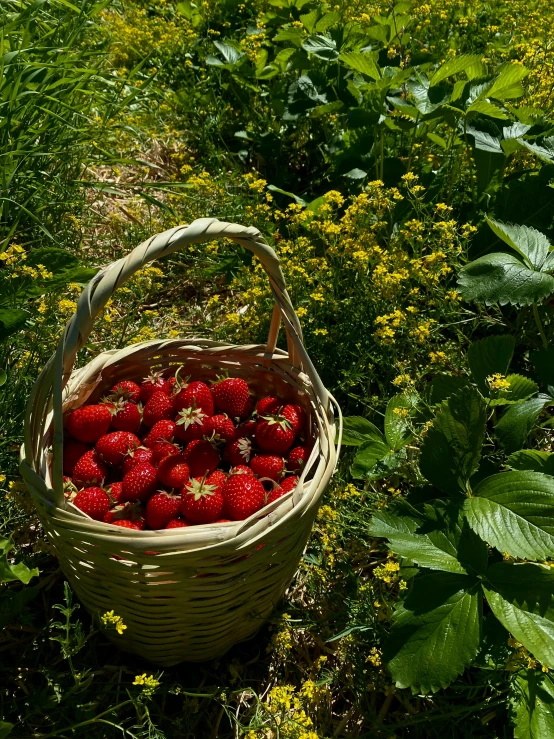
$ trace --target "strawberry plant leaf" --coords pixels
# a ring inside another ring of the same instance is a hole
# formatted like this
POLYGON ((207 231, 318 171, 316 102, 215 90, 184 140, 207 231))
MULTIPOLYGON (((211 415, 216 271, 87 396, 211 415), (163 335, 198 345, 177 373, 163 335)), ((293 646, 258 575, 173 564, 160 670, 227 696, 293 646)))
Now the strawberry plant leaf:
POLYGON ((431 406, 440 404, 456 392, 462 388, 470 386, 468 378, 460 375, 448 375, 440 372, 429 384, 427 394, 428 402, 431 406))
POLYGON ((490 400, 489 403, 490 406, 511 405, 527 399, 538 391, 538 387, 535 382, 528 378, 518 374, 511 374, 506 377, 506 380, 509 384, 509 388, 501 390, 498 397, 490 400))
POLYGON ((537 450, 521 450, 511 455, 507 460, 506 464, 514 470, 524 471, 525 470, 543 473, 554 476, 554 453, 545 452, 537 450))
POLYGON ((502 253, 492 253, 469 263, 461 269, 458 278, 458 288, 463 298, 468 301, 483 302, 488 305, 496 303, 503 305, 509 304, 519 306, 529 305, 540 302, 554 292, 554 277, 548 274, 534 271, 514 255, 502 253))
POLYGON ((342 444, 349 446, 359 446, 365 444, 370 441, 384 442, 384 438, 382 433, 373 423, 362 417, 356 416, 344 417, 342 444))
POLYGON ((378 80, 380 77, 380 73, 374 57, 371 53, 355 52, 348 52, 340 55, 339 59, 347 66, 369 77, 374 80, 378 80))
POLYGON ((540 271, 549 253, 550 245, 548 238, 543 234, 535 229, 527 226, 506 224, 486 217, 486 221, 497 237, 503 241, 517 252, 529 266, 536 270, 540 271))
POLYGON ((518 450, 524 445, 527 438, 541 412, 546 405, 554 403, 554 400, 549 396, 540 393, 537 397, 533 397, 511 406, 507 409, 499 420, 495 427, 495 434, 505 449, 509 454, 518 450))
POLYGON ((415 393, 402 393, 391 398, 387 405, 384 422, 385 438, 392 450, 396 451, 408 443, 413 436, 410 430, 410 417, 417 405, 418 397, 415 393))
POLYGON ((316 36, 311 36, 302 42, 302 48, 310 54, 327 61, 335 61, 339 56, 335 41, 327 36, 315 35, 316 36))
POLYGON ((550 476, 535 472, 512 471, 500 473, 487 478, 476 486, 473 497, 466 499, 464 506, 469 524, 480 537, 500 551, 522 559, 543 560, 554 556, 554 479, 550 476))
POLYGON ((29 316, 29 313, 25 310, 13 308, 0 308, 0 340, 1 342, 24 327, 29 316))
POLYGON ((442 403, 426 436, 421 450, 420 469, 428 481, 447 494, 465 493, 469 479, 478 468, 486 423, 486 408, 484 399, 476 389, 469 387, 460 390, 442 403))
POLYGON ((473 379, 483 394, 488 395, 490 391, 486 381, 487 377, 496 373, 506 375, 513 356, 516 342, 514 337, 509 335, 495 335, 472 343, 468 350, 467 357, 473 379))
POLYGON ((453 75, 478 67, 479 64, 481 68, 483 68, 483 64, 479 55, 475 54, 471 55, 463 55, 450 59, 440 66, 438 70, 435 72, 430 81, 430 85, 433 86, 453 75))
POLYGON ((8 554, 14 546, 10 539, 0 538, 0 583, 4 583, 8 582, 17 581, 27 584, 33 577, 38 576, 39 572, 37 568, 30 569, 23 563, 11 564, 8 559, 8 554))
POLYGON ((424 693, 434 692, 451 683, 473 660, 478 652, 482 631, 482 594, 477 580, 466 575, 444 572, 419 573, 412 581, 412 588, 404 603, 398 606, 393 618, 393 630, 385 648, 384 657, 397 687, 402 688, 411 687, 413 691, 424 693))
POLYGON ((9 735, 14 727, 14 724, 0 720, 0 739, 6 739, 9 735))
POLYGON ((395 454, 385 442, 370 441, 359 448, 350 471, 353 478, 358 479, 378 479, 388 476, 393 471, 398 468, 406 456, 400 453, 395 454))
POLYGON ((512 686, 511 700, 512 718, 514 725, 514 739, 550 739, 554 734, 554 681, 550 675, 539 672, 530 669, 517 675, 512 686))

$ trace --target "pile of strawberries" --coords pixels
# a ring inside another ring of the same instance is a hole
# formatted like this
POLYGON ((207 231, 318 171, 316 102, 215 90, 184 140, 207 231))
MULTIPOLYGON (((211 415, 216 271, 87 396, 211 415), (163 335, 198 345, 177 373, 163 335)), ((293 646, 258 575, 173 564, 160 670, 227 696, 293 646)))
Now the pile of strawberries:
POLYGON ((81 510, 95 520, 127 528, 156 530, 243 520, 295 488, 301 471, 308 458, 306 415, 301 406, 285 402, 273 396, 253 400, 248 383, 240 378, 222 378, 210 383, 182 380, 178 372, 168 380, 159 373, 152 373, 140 385, 128 379, 117 383, 102 402, 79 407, 66 415, 63 465, 66 496, 81 510))

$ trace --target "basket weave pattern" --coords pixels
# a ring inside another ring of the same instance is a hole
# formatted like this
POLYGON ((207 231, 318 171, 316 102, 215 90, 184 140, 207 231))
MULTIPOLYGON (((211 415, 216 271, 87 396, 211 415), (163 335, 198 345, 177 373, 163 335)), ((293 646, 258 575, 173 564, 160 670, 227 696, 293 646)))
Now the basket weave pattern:
POLYGON ((304 347, 300 326, 291 304, 277 258, 256 229, 201 218, 190 225, 177 227, 149 239, 124 258, 103 269, 85 289, 56 351, 37 380, 28 403, 25 442, 22 449, 21 472, 33 496, 41 522, 59 560, 62 569, 81 601, 95 617, 113 608, 128 627, 122 636, 107 632, 117 646, 166 667, 184 660, 197 661, 220 656, 236 643, 253 635, 267 618, 292 579, 309 536, 320 498, 336 466, 334 401, 325 389, 304 347), (100 399, 111 385, 124 378, 140 380, 154 367, 170 375, 183 364, 182 373, 196 379, 215 377, 222 370, 245 378, 259 396, 274 394, 302 405, 309 415, 314 448, 296 489, 245 521, 155 532, 127 530, 92 520, 64 498, 62 477, 63 415, 71 409, 100 399), (87 340, 96 317, 116 289, 145 264, 194 242, 211 240, 227 236, 255 253, 267 271, 275 303, 267 345, 236 345, 202 339, 155 340, 100 354, 81 369, 73 370, 76 354, 87 340), (287 333, 287 351, 275 348, 281 320, 287 333))

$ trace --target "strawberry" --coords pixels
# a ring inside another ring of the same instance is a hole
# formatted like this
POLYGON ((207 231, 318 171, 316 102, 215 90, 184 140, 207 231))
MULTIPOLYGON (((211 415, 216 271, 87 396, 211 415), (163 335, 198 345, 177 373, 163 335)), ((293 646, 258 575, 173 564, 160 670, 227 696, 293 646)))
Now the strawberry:
POLYGON ((233 520, 243 520, 254 514, 264 506, 266 494, 265 490, 261 482, 257 478, 247 475, 231 475, 223 487, 222 493, 225 501, 224 514, 233 520))
POLYGON ((216 440, 223 440, 227 442, 233 441, 235 439, 236 429, 234 424, 227 414, 216 414, 209 418, 206 424, 208 427, 208 435, 212 437, 216 440))
POLYGON ((142 447, 138 447, 130 452, 123 461, 122 468, 123 475, 127 474, 135 466, 143 462, 148 462, 152 463, 153 454, 152 450, 142 447))
POLYGON ((176 423, 175 434, 180 441, 187 443, 196 439, 201 439, 205 436, 211 433, 209 423, 210 417, 203 412, 201 408, 189 407, 179 411, 176 417, 176 423))
POLYGON ((155 444, 152 450, 153 454, 152 459, 152 465, 157 466, 166 456, 179 455, 182 453, 181 448, 175 444, 169 442, 161 441, 155 444))
POLYGON ((165 529, 172 529, 185 527, 189 527, 191 524, 184 520, 179 518, 174 518, 166 525, 165 529))
POLYGON ((255 456, 250 460, 250 465, 253 472, 260 477, 265 477, 277 481, 284 475, 284 463, 282 458, 276 455, 264 454, 255 456))
POLYGON ((165 486, 171 488, 178 488, 183 487, 190 477, 190 470, 182 454, 166 456, 160 461, 157 472, 159 481, 165 486))
POLYGON ((299 433, 302 429, 302 420, 299 411, 303 412, 300 406, 290 404, 286 404, 280 409, 279 414, 288 420, 290 424, 295 435, 299 433))
POLYGON ((231 468, 229 474, 232 475, 239 474, 243 474, 254 475, 253 471, 248 466, 244 465, 240 464, 242 465, 237 465, 231 468))
POLYGON ((228 413, 232 417, 247 417, 249 408, 249 388, 247 383, 242 378, 226 378, 218 381, 212 384, 210 389, 213 397, 216 409, 222 412, 228 413))
POLYGON ((164 529, 169 522, 176 517, 180 510, 181 502, 181 497, 165 492, 158 492, 151 497, 148 502, 146 508, 146 522, 149 527, 154 530, 164 529))
POLYGON ((144 446, 151 448, 155 445, 154 444, 160 441, 172 441, 175 433, 175 424, 173 420, 160 420, 155 423, 148 434, 143 440, 144 446))
POLYGON ((110 501, 106 492, 101 487, 87 487, 76 495, 73 501, 74 505, 89 516, 94 520, 101 521, 109 510, 110 506, 110 501))
POLYGON ((104 515, 103 522, 108 523, 114 523, 120 519, 125 519, 142 524, 141 528, 143 529, 145 524, 144 517, 144 509, 139 503, 129 502, 120 502, 114 506, 104 515))
POLYGON ((107 432, 110 426, 112 417, 109 408, 104 404, 96 404, 81 407, 74 410, 66 417, 65 422, 66 427, 70 434, 76 439, 82 442, 89 443, 94 443, 107 432))
POLYGON ((206 384, 200 381, 196 381, 186 385, 186 387, 179 391, 175 398, 175 408, 177 412, 189 408, 198 409, 208 416, 214 415, 214 402, 210 390, 206 384))
POLYGON ((185 449, 183 455, 190 468, 190 473, 192 477, 200 477, 205 474, 209 474, 217 468, 220 461, 219 455, 210 442, 203 440, 194 440, 189 443, 185 449))
POLYGON ((215 523, 219 524, 220 523, 229 523, 233 522, 229 519, 225 519, 221 518, 223 519, 218 519, 215 523))
POLYGON ((111 424, 113 429, 120 431, 125 431, 137 434, 136 433, 140 427, 142 421, 139 406, 131 402, 120 399, 112 403, 107 403, 112 415, 112 419, 111 424))
POLYGON ((145 426, 152 427, 158 422, 162 420, 172 420, 174 415, 173 401, 163 391, 156 391, 151 396, 144 407, 143 412, 143 422, 145 426))
POLYGON ((289 490, 283 490, 283 488, 278 486, 268 496, 266 505, 272 503, 285 495, 289 490))
POLYGON ((213 485, 208 483, 205 477, 194 477, 181 489, 181 506, 180 510, 183 516, 193 523, 200 524, 214 523, 219 517, 223 509, 224 502, 222 493, 217 485, 213 485))
POLYGON ((299 479, 298 475, 294 475, 287 478, 281 482, 280 487, 284 492, 288 492, 294 489, 298 483, 299 479))
POLYGON ((216 489, 221 490, 227 479, 227 474, 220 470, 216 470, 208 476, 206 480, 207 484, 211 485, 216 486, 216 489))
POLYGON ((298 472, 302 470, 309 456, 308 449, 304 446, 298 446, 291 449, 287 457, 287 469, 291 472, 298 472))
POLYGON ((121 527, 136 530, 144 530, 145 526, 145 522, 141 519, 134 520, 124 519, 117 519, 112 522, 113 525, 121 527))
POLYGON ((119 382, 110 389, 110 394, 121 399, 130 401, 134 403, 138 403, 140 395, 140 386, 135 382, 128 380, 124 380, 119 382))
POLYGON ((129 501, 135 500, 146 501, 156 490, 158 483, 156 469, 150 463, 144 462, 138 464, 129 471, 123 478, 123 499, 129 501))
POLYGON ((224 459, 232 465, 234 466, 242 464, 247 464, 250 460, 252 452, 252 443, 250 439, 245 437, 241 437, 233 441, 227 443, 224 449, 224 459))
POLYGON ((161 392, 168 396, 170 392, 170 387, 168 381, 163 378, 160 372, 153 372, 141 383, 140 390, 140 399, 143 403, 147 403, 155 392, 161 392))
POLYGON ((250 419, 239 425, 236 430, 236 437, 245 436, 250 438, 254 437, 257 423, 255 419, 250 419))
POLYGON ((282 414, 265 416, 261 417, 257 424, 256 431, 256 442, 262 450, 271 453, 282 454, 288 451, 294 440, 295 434, 293 430, 291 421, 282 414))
POLYGON ((79 488, 91 485, 101 485, 108 475, 108 468, 100 459, 95 450, 89 450, 81 457, 75 466, 73 473, 73 482, 79 488))
POLYGON ((277 397, 273 396, 268 396, 259 400, 256 405, 256 413, 260 416, 276 413, 281 405, 281 401, 277 397))
POLYGON ((115 431, 101 437, 97 442, 95 448, 100 459, 109 465, 114 466, 120 465, 131 451, 137 449, 140 445, 140 440, 134 434, 124 431, 115 431))
POLYGON ((122 482, 114 482, 107 486, 106 492, 107 492, 110 499, 111 506, 112 505, 121 503, 122 499, 122 482))
POLYGON ((63 447, 63 470, 64 474, 69 476, 73 475, 74 469, 78 461, 86 452, 90 450, 90 446, 82 442, 69 438, 64 438, 63 447))
POLYGON ((292 406, 296 411, 299 421, 299 426, 296 432, 298 434, 302 432, 302 431, 306 431, 307 421, 307 415, 304 409, 298 404, 292 404, 292 406))

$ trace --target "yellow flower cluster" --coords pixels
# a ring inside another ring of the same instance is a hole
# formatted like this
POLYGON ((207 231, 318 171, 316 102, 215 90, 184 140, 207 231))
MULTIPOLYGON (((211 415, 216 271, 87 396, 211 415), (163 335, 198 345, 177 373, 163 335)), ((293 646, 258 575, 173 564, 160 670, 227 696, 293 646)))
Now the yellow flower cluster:
POLYGON ((113 610, 111 610, 103 614, 101 618, 102 621, 105 626, 111 625, 114 626, 118 634, 122 635, 124 631, 128 628, 123 622, 122 617, 115 614, 113 610))
POLYGON ((491 390, 499 390, 497 391, 508 390, 510 387, 510 382, 500 373, 494 373, 486 378, 488 384, 491 390))
POLYGON ((142 693, 147 696, 152 695, 160 684, 160 682, 152 675, 148 676, 145 672, 141 675, 137 675, 134 680, 133 685, 140 686, 142 687, 142 693))

